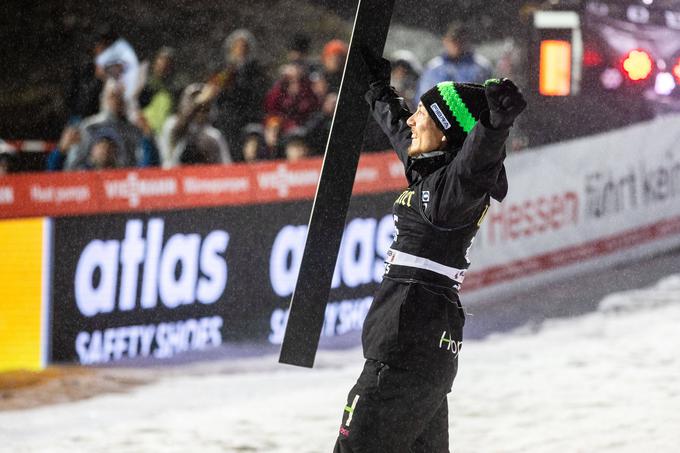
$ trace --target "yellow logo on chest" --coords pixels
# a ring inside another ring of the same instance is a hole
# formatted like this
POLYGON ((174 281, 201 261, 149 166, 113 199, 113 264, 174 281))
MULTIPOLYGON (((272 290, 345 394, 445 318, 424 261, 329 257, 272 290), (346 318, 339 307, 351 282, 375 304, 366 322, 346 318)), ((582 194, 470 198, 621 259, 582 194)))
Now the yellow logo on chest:
POLYGON ((411 201, 413 194, 414 196, 415 191, 406 189, 397 199, 396 198, 395 204, 399 204, 404 206, 411 207, 411 201))

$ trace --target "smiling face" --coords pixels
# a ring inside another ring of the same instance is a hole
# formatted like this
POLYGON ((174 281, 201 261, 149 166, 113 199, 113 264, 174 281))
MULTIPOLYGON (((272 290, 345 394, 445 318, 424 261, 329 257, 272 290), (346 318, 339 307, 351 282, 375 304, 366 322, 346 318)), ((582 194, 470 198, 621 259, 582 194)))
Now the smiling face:
POLYGON ((412 142, 408 149, 408 155, 412 157, 428 152, 435 151, 441 149, 445 143, 443 133, 436 125, 421 102, 420 102, 415 113, 408 118, 407 125, 411 128, 412 138, 412 142))

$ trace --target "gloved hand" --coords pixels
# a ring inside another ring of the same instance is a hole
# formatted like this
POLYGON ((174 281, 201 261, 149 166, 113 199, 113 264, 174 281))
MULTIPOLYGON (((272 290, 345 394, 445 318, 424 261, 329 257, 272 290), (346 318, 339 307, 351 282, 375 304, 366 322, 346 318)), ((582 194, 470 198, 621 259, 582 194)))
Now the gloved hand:
POLYGON ((490 79, 485 82, 485 94, 489 108, 489 119, 491 126, 497 129, 512 127, 514 121, 521 112, 526 108, 527 104, 522 94, 514 83, 506 78, 501 79, 490 79))
POLYGON ((361 46, 361 54, 368 71, 368 82, 370 86, 380 83, 389 86, 391 75, 391 64, 387 59, 383 58, 372 49, 366 46, 361 46))

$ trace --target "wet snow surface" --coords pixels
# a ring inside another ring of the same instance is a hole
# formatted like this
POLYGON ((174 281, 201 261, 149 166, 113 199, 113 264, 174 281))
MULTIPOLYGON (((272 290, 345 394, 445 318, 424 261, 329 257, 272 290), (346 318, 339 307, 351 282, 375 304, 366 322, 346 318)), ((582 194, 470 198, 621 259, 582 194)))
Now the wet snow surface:
MULTIPOLYGON (((573 319, 547 320, 543 324, 464 343, 460 371, 450 395, 452 451, 461 452, 676 452, 680 447, 680 275, 666 277, 653 287, 609 295, 599 303, 599 310, 573 319)), ((317 357, 317 368, 311 371, 276 364, 276 357, 269 357, 150 370, 159 380, 123 394, 102 395, 89 400, 22 411, 0 412, 0 451, 7 452, 274 452, 331 452, 347 393, 363 365, 359 349, 338 352, 324 351, 317 357)))

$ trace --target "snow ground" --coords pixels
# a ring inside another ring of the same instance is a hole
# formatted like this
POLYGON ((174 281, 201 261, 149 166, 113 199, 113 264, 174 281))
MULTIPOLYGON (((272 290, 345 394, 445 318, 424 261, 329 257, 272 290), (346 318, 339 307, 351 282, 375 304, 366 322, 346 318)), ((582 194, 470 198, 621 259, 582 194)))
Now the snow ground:
MULTIPOLYGON (((612 294, 601 301, 597 311, 574 318, 554 320, 465 343, 461 353, 460 370, 450 397, 452 452, 625 452, 653 451, 659 453, 680 451, 680 274, 665 278, 651 288, 612 294)), ((275 356, 149 370, 158 380, 125 393, 102 395, 88 400, 19 411, 0 412, 0 452, 245 452, 312 453, 332 451, 347 393, 362 367, 361 350, 321 351, 314 370, 299 369, 277 364, 275 356)))

